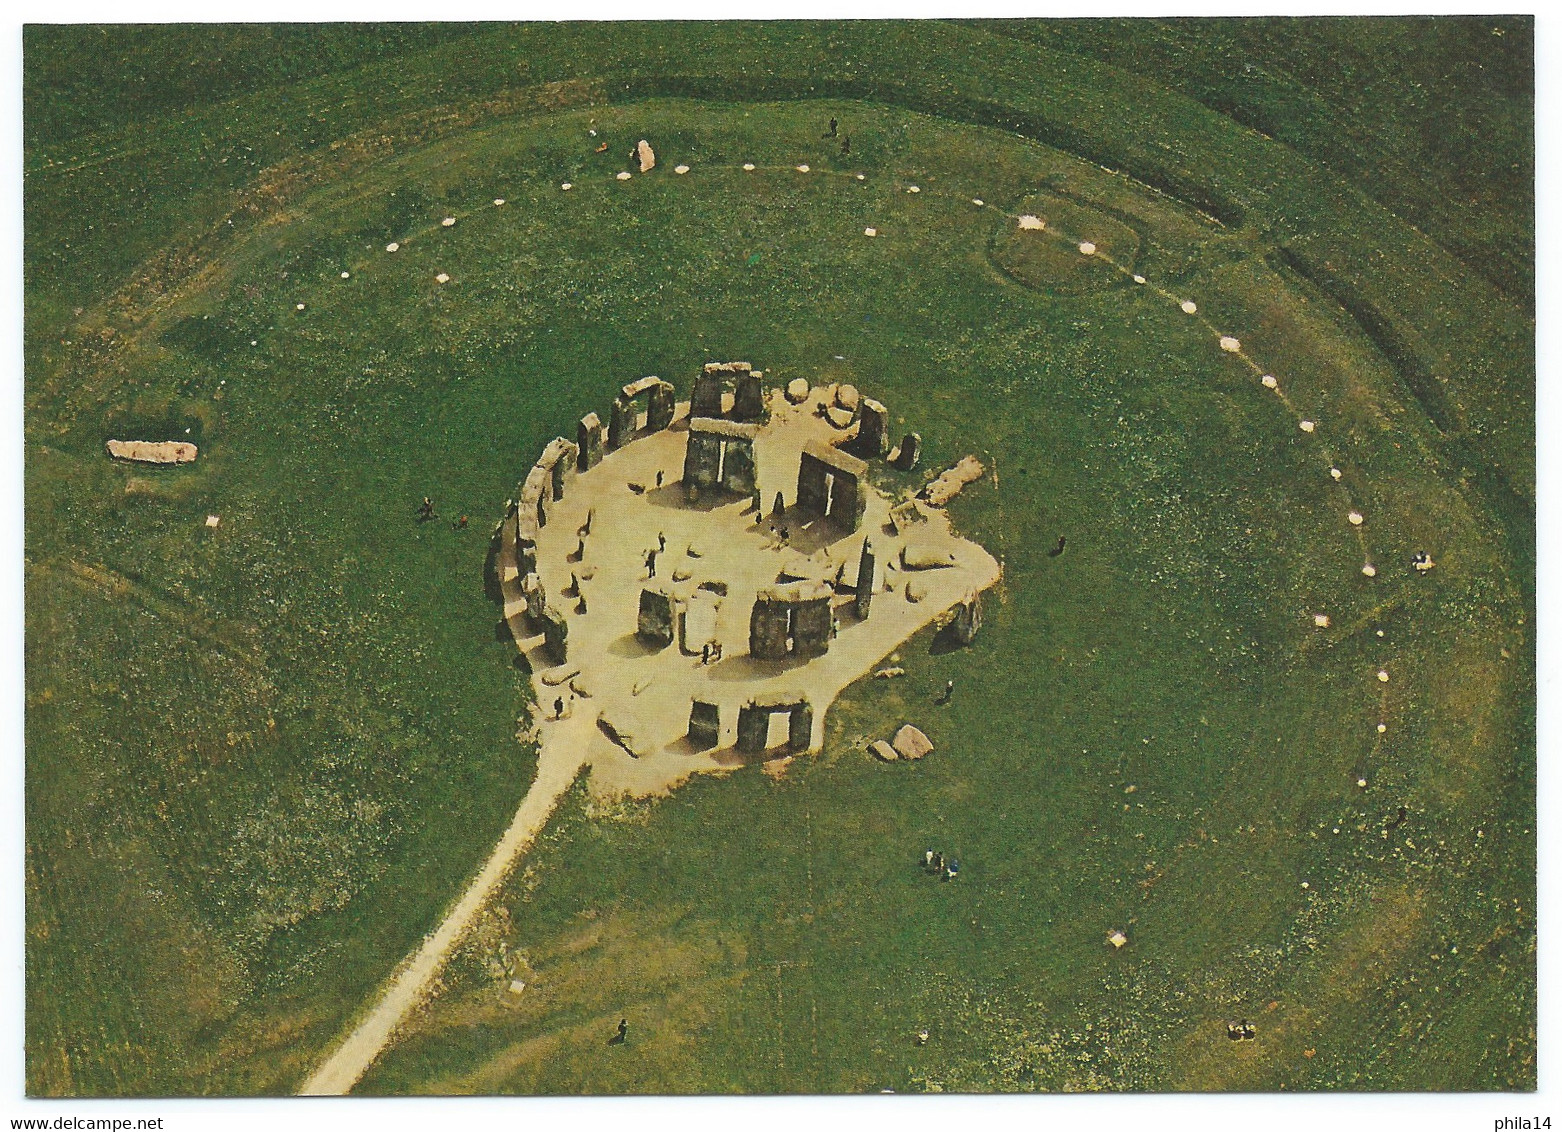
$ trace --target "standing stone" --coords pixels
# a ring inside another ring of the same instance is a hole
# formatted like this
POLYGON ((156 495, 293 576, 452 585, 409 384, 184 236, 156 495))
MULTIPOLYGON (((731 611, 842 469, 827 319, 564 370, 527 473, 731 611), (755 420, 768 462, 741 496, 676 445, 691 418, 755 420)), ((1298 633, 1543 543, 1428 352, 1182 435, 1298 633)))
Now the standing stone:
POLYGON ((711 702, 692 700, 688 732, 690 743, 698 750, 705 750, 717 746, 720 740, 720 714, 718 705, 711 702))
POLYGON ((657 648, 664 648, 671 644, 674 638, 675 612, 672 595, 663 588, 642 588, 639 601, 637 636, 644 642, 657 648))
POLYGON ((541 618, 545 641, 545 649, 555 664, 564 664, 568 658, 567 638, 568 634, 568 625, 565 615, 549 605, 543 611, 541 618))
POLYGON ((751 440, 740 438, 732 438, 725 442, 721 478, 722 486, 738 495, 750 495, 755 489, 757 479, 753 444, 751 440))
POLYGON ((641 138, 636 147, 636 156, 639 166, 639 170, 642 174, 650 172, 656 165, 655 153, 647 140, 641 138))
POLYGON ((722 458, 722 441, 720 436, 705 432, 699 428, 691 427, 687 435, 683 478, 686 494, 690 502, 696 502, 700 488, 715 486, 718 481, 722 458))
POLYGON ((690 417, 719 417, 723 416, 722 393, 722 374, 708 365, 697 377, 691 399, 690 417))
POLYGON ((865 539, 861 550, 855 590, 854 611, 859 620, 867 620, 875 583, 876 556, 869 540, 865 539))
POLYGON ((733 419, 741 421, 760 421, 766 416, 763 386, 763 372, 750 370, 736 374, 736 385, 734 406, 731 415, 733 419))
POLYGON ((740 708, 737 726, 737 749, 741 754, 762 754, 767 745, 771 711, 768 707, 761 707, 751 702, 740 708))
POLYGON ((802 699, 794 706, 789 714, 788 729, 788 748, 796 753, 808 750, 812 746, 813 714, 811 706, 806 699, 802 699))
POLYGON ((647 428, 653 431, 664 430, 671 425, 674 414, 674 388, 670 383, 662 382, 651 389, 649 399, 647 428))
POLYGON ((619 396, 612 404, 607 436, 607 449, 616 450, 626 445, 634 430, 635 418, 633 403, 619 396))
MULTIPOLYGON (((517 572, 523 577, 527 574, 536 572, 536 546, 534 540, 528 537, 518 537, 516 542, 515 549, 517 572)), ((518 521, 517 526, 521 525, 518 521)))
POLYGON ((961 645, 971 645, 982 624, 981 594, 977 592, 971 594, 958 606, 952 623, 954 636, 961 645))
POLYGON ((866 458, 882 458, 888 451, 889 438, 888 431, 889 421, 887 409, 882 403, 870 398, 862 398, 856 447, 860 454, 866 458))
POLYGON ((534 622, 541 622, 547 606, 545 590, 538 574, 532 572, 523 576, 521 589, 526 601, 526 615, 534 622))
POLYGON ((902 471, 912 471, 919 462, 922 439, 917 432, 909 432, 903 438, 895 460, 895 466, 902 471))
POLYGON ((830 596, 828 592, 796 601, 793 622, 793 653, 800 657, 812 657, 825 655, 828 651, 833 629, 833 621, 830 596))
POLYGON ((584 473, 601 462, 603 454, 602 426, 598 415, 593 411, 581 418, 577 429, 578 443, 578 469, 584 473))
POLYGON ((750 637, 750 653, 755 659, 774 660, 784 659, 788 653, 788 643, 791 636, 792 614, 791 604, 781 597, 762 591, 757 597, 751 612, 750 637))

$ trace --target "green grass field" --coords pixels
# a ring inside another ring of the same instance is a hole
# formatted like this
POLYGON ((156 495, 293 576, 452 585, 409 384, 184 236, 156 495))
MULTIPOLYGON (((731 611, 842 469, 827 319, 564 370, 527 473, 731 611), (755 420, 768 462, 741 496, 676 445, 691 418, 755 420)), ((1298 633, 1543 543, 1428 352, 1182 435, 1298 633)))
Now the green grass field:
POLYGON ((577 788, 444 977, 444 992, 367 1075, 361 1091, 516 1093, 1535 1088, 1533 197, 1528 20, 1349 23, 486 25, 351 30, 29 28, 26 38, 27 1084, 40 1096, 290 1092, 454 897, 503 829, 531 778, 527 683, 483 583, 488 530, 540 448, 630 378, 657 372, 686 390, 704 360, 747 357, 777 380, 853 381, 923 435, 930 470, 974 451, 992 470, 951 512, 1006 568, 975 646, 948 654, 919 637, 902 649, 905 679, 861 683, 831 710, 825 751, 776 780, 754 769, 692 783, 663 801, 601 805, 577 788), (195 466, 152 470, 111 463, 104 439, 197 440, 195 466), (878 764, 860 746, 908 718, 939 746, 920 764, 878 764), (1383 96, 1367 109, 1326 65, 1344 43, 1383 96), (662 167, 625 183, 613 178, 636 138, 652 139, 662 167), (928 846, 964 861, 958 882, 936 883, 915 866, 928 846), (1442 124, 1488 124, 1479 152, 1451 152, 1442 124), (412 521, 424 494, 471 529, 412 521), (1428 110, 1412 86, 1435 71, 1447 96, 1428 110), (1246 1017, 1259 1040, 1229 1043, 1224 1023, 1246 1017), (631 1019, 630 1043, 606 1047, 618 1017, 631 1019), (1410 65, 1358 50, 1398 43, 1410 65), (1233 333, 1258 372, 1216 344, 1233 333), (852 151, 819 136, 836 116, 852 151))

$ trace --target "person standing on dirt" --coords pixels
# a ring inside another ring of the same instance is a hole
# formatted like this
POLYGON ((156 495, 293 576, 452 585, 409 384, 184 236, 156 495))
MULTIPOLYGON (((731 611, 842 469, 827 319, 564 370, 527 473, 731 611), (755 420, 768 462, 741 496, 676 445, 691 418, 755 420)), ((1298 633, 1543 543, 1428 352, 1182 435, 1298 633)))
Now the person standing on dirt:
POLYGON ((656 560, 658 552, 655 548, 646 552, 645 561, 647 572, 647 579, 656 577, 656 560))

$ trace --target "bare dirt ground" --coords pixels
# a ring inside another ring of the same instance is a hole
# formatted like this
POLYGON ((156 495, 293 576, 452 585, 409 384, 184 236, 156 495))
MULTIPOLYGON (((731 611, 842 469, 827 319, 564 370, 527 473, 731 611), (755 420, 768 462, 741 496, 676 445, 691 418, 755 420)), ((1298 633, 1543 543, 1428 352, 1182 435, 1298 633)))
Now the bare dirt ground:
POLYGON ((377 1003, 299 1091, 304 1095, 340 1095, 352 1088, 427 994, 457 943, 542 828, 557 802, 585 766, 593 793, 606 797, 663 794, 696 773, 723 773, 757 761, 776 774, 792 756, 783 745, 784 716, 773 721, 770 749, 758 756, 735 751, 737 709, 751 697, 776 693, 805 695, 814 708, 812 750, 819 748, 826 710, 843 689, 869 672, 891 651, 967 597, 996 583, 1001 567, 983 548, 956 535, 942 510, 919 506, 926 519, 897 534, 887 520, 893 500, 870 488, 860 531, 792 511, 776 521, 768 516, 777 493, 794 500, 800 451, 810 439, 838 443, 848 437, 817 413, 833 394, 823 387, 795 406, 774 390, 768 398, 772 417, 754 442, 763 515, 754 512, 751 500, 717 494, 690 505, 681 483, 689 406, 680 404, 671 429, 640 435, 587 472, 569 476, 564 499, 553 504, 537 539, 537 569, 553 604, 569 616, 568 663, 555 667, 529 622, 515 561, 514 522, 506 522, 499 562, 507 622, 532 671, 539 712, 538 774, 505 835, 442 923, 396 971, 377 1003), (749 616, 756 591, 776 583, 783 567, 831 581, 843 563, 846 587, 854 585, 863 538, 871 539, 880 566, 869 617, 859 622, 846 607, 826 656, 763 662, 748 655, 749 616), (728 593, 714 613, 714 634, 724 658, 709 665, 674 644, 659 650, 636 636, 639 593, 647 583, 646 552, 658 547, 656 578, 687 603, 715 603, 701 582, 725 582, 728 593), (720 704, 722 731, 716 748, 696 752, 686 737, 693 698, 720 704), (600 714, 632 722, 644 755, 635 758, 597 726, 600 714), (918 571, 901 568, 901 551, 909 544, 924 552, 952 553, 953 566, 918 571), (574 575, 586 605, 565 594, 574 575), (774 528, 788 527, 786 545, 774 528), (919 598, 907 599, 908 582, 919 598))
MULTIPOLYGON (((725 496, 688 505, 681 482, 688 408, 681 403, 673 428, 640 436, 589 471, 574 477, 537 536, 537 570, 555 607, 569 611, 569 663, 555 668, 524 616, 525 604, 512 566, 505 576, 506 618, 531 665, 546 737, 556 700, 564 699, 566 720, 600 715, 634 721, 637 737, 652 753, 636 758, 593 727, 585 755, 593 791, 601 796, 662 794, 695 773, 729 771, 754 760, 783 758, 782 720, 773 722, 771 749, 763 756, 743 756, 735 750, 737 709, 752 696, 804 694, 814 708, 813 750, 820 746, 826 710, 844 688, 870 671, 888 654, 967 596, 997 582, 1000 566, 983 548, 955 534, 941 509, 921 507, 926 519, 897 536, 887 521, 892 500, 872 489, 859 532, 794 510, 774 522, 769 515, 776 493, 794 500, 800 451, 810 439, 836 443, 848 437, 816 413, 831 391, 823 387, 795 406, 774 390, 769 399, 771 418, 754 443, 763 515, 754 513, 750 499, 725 496), (858 622, 847 607, 826 655, 809 660, 761 661, 748 655, 749 618, 756 590, 775 584, 783 567, 829 580, 844 564, 844 583, 854 586, 863 538, 871 539, 879 565, 877 588, 868 619, 858 622), (726 583, 714 625, 724 659, 707 666, 678 646, 654 649, 636 638, 639 593, 646 584, 664 583, 684 602, 707 601, 701 582, 726 583), (691 705, 695 698, 721 705, 722 738, 716 749, 695 752, 686 739, 691 705), (920 549, 953 553, 954 566, 928 570, 902 570, 899 555, 908 542, 920 549), (654 583, 647 578, 645 552, 658 547, 665 537, 654 583), (580 615, 568 590, 572 573, 579 581, 588 612, 580 615), (583 559, 574 561, 588 510, 593 513, 583 559), (558 686, 544 682, 577 668, 581 678, 558 686), (922 593, 915 603, 905 597, 908 582, 922 593), (786 546, 773 530, 778 524, 789 528, 786 546)), ((514 562, 512 545, 500 560, 514 562)))

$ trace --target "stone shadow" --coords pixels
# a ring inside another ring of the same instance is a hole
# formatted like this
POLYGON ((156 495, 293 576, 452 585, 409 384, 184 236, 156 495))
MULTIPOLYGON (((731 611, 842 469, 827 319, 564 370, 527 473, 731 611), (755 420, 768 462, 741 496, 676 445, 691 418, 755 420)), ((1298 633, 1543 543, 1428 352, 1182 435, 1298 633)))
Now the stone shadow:
POLYGON ((621 658, 636 659, 664 651, 669 646, 659 646, 648 644, 639 637, 637 633, 631 632, 616 639, 606 648, 610 654, 621 658))
POLYGON ((708 667, 710 678, 716 681, 729 682, 758 681, 782 674, 807 665, 814 658, 805 656, 790 656, 783 660, 759 660, 746 653, 725 658, 708 667))

